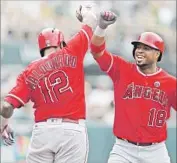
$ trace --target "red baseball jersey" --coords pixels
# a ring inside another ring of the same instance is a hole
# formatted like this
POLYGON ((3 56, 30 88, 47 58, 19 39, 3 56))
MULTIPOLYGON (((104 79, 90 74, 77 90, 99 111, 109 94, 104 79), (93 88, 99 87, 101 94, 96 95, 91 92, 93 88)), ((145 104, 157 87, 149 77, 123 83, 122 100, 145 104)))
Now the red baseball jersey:
POLYGON ((35 110, 35 121, 41 121, 49 118, 56 117, 64 117, 74 119, 85 119, 85 107, 84 84, 84 73, 83 60, 86 53, 88 49, 90 40, 93 33, 91 28, 85 24, 80 31, 68 42, 66 47, 58 51, 40 59, 33 62, 20 74, 18 78, 15 86, 9 93, 6 97, 5 100, 10 103, 16 108, 18 108, 22 106, 30 100, 34 103, 33 107, 35 110))
POLYGON ((150 75, 146 75, 141 72, 135 64, 126 61, 120 57, 113 55, 106 51, 105 51, 103 55, 97 59, 96 59, 101 69, 107 73, 113 81, 114 87, 115 109, 114 129, 113 127, 114 135, 131 141, 147 143, 150 142, 160 142, 166 139, 167 135, 167 129, 166 122, 170 116, 170 110, 172 106, 176 110, 176 78, 170 75, 160 68, 156 73, 150 75))

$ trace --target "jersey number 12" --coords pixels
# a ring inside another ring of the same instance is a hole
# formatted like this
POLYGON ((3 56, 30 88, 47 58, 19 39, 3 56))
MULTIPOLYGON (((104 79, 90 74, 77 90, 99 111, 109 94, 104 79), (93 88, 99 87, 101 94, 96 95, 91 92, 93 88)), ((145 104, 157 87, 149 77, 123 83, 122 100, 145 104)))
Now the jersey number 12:
POLYGON ((59 101, 60 96, 65 92, 69 91, 72 92, 72 88, 70 86, 68 77, 64 71, 59 70, 52 73, 47 77, 46 77, 40 81, 39 85, 38 85, 44 98, 45 103, 53 103, 59 101))

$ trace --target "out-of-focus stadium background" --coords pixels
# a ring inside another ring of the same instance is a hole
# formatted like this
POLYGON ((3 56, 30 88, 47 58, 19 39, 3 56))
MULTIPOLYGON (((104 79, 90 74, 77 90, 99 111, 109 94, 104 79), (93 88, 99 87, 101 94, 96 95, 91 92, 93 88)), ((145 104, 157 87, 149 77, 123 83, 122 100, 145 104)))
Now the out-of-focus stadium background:
MULTIPOLYGON (((1 101, 15 83, 16 77, 30 62, 40 57, 37 42, 37 35, 40 30, 46 27, 58 27, 64 34, 67 41, 71 37, 80 29, 81 25, 75 17, 75 11, 79 4, 89 3, 88 2, 76 1, 1 1, 1 101)), ((122 56, 128 60, 133 62, 131 41, 137 38, 140 33, 144 31, 153 31, 158 33, 164 38, 166 45, 165 53, 161 62, 159 65, 171 74, 176 76, 176 0, 166 1, 157 1, 91 1, 98 6, 100 10, 105 9, 109 9, 115 12, 119 17, 116 24, 109 28, 107 32, 107 48, 113 53, 122 56)), ((114 108, 112 82, 105 74, 101 72, 91 55, 88 51, 84 63, 86 72, 85 77, 87 113, 90 143, 89 163, 106 163, 109 153, 114 142, 114 138, 112 134, 112 127, 114 115, 114 108)), ((12 147, 1 146, 1 163, 23 163, 30 137, 33 123, 33 112, 31 102, 23 108, 16 111, 10 122, 16 133, 16 144, 12 147)), ((168 137, 167 144, 173 163, 176 163, 176 113, 172 108, 171 117, 168 122, 168 137)))

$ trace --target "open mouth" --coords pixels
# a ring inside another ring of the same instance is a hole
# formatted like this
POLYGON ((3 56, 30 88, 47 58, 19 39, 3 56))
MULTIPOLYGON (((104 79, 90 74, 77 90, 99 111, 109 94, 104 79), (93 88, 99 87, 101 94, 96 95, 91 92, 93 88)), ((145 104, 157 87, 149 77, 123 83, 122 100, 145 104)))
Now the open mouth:
POLYGON ((144 59, 144 57, 142 56, 136 56, 136 60, 139 62, 143 61, 144 59))

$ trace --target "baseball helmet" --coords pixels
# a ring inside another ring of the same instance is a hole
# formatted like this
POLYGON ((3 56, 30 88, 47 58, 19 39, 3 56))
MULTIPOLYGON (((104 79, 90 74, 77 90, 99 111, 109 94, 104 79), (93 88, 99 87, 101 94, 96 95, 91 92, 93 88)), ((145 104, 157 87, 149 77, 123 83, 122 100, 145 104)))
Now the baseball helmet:
POLYGON ((46 48, 53 47, 58 47, 63 41, 64 43, 64 37, 63 33, 59 30, 55 28, 46 28, 44 29, 39 33, 38 38, 38 43, 40 51, 41 54, 43 50, 44 51, 46 48))
POLYGON ((143 32, 138 38, 138 40, 134 41, 133 41, 130 43, 134 45, 133 53, 133 57, 135 54, 136 46, 139 42, 140 43, 144 44, 152 48, 160 51, 160 55, 158 59, 158 61, 160 61, 162 57, 162 55, 164 52, 165 47, 163 39, 158 35, 156 33, 150 32, 143 32))

